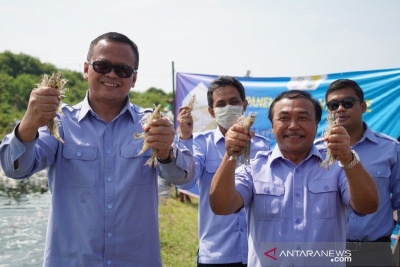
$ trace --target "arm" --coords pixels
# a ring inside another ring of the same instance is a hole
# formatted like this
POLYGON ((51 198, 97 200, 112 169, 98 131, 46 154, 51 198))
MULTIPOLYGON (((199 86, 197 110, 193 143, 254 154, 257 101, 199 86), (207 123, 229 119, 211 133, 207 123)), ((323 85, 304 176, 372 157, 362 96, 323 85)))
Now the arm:
MULTIPOLYGON (((367 214, 375 212, 378 208, 379 204, 379 199, 377 187, 374 180, 368 172, 362 165, 361 162, 351 168, 346 170, 345 173, 347 178, 350 198, 350 205, 353 210, 360 214, 367 214)), ((331 151, 332 155, 343 165, 346 165, 353 160, 353 155, 350 149, 350 139, 344 127, 340 126, 332 128, 330 137, 326 137, 326 141, 328 142, 328 147, 331 151)))
POLYGON ((237 125, 233 125, 228 131, 225 136, 225 140, 226 152, 222 161, 213 178, 211 183, 209 199, 211 208, 216 215, 226 215, 231 214, 243 207, 244 203, 243 199, 240 194, 236 191, 235 184, 235 170, 237 162, 237 159, 229 159, 236 151, 240 151, 241 148, 245 146, 250 137, 248 132, 244 127, 237 125))
MULTIPOLYGON (((48 87, 42 87, 32 91, 30 96, 27 110, 21 122, 15 130, 15 136, 22 142, 31 142, 37 138, 38 132, 39 127, 46 125, 49 121, 56 117, 57 110, 61 99, 60 94, 56 89, 48 87)), ((18 160, 14 160, 14 169, 18 169, 19 165, 18 160)))
POLYGON ((179 108, 177 120, 178 123, 180 128, 180 139, 185 140, 191 139, 192 137, 193 129, 194 125, 193 123, 193 119, 191 115, 191 108, 188 106, 183 106, 179 108))
POLYGON ((143 127, 145 132, 147 132, 147 141, 152 149, 156 149, 158 151, 156 155, 162 161, 158 165, 160 169, 160 176, 177 185, 188 183, 193 179, 195 166, 193 157, 191 151, 184 146, 179 144, 173 144, 175 135, 175 131, 171 122, 168 118, 164 117, 152 121, 143 127))

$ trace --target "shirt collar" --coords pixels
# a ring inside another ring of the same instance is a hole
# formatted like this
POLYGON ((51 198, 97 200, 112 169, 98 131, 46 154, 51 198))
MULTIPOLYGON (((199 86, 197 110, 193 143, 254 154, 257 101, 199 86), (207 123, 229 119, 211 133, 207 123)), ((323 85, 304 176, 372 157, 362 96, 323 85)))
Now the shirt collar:
MULTIPOLYGON (((95 113, 92 109, 88 101, 88 97, 89 89, 86 93, 84 100, 82 102, 81 109, 79 114, 78 121, 81 121, 87 114, 92 113, 94 116, 95 114, 95 113)), ((125 105, 117 117, 124 113, 128 110, 132 117, 133 120, 134 118, 134 114, 131 108, 130 107, 130 101, 129 96, 127 96, 125 105)))
MULTIPOLYGON (((281 159, 285 159, 287 160, 282 154, 279 148, 278 144, 276 144, 272 152, 271 157, 271 162, 273 162, 275 160, 281 159)), ((322 160, 323 160, 321 153, 319 151, 315 145, 313 143, 313 145, 310 151, 307 156, 303 161, 305 161, 314 156, 322 160)))
POLYGON ((214 137, 215 135, 214 141, 216 146, 218 142, 222 139, 224 140, 225 137, 224 136, 220 130, 218 126, 217 127, 214 131, 214 137))
POLYGON ((375 134, 374 133, 364 121, 363 123, 364 129, 365 129, 364 133, 362 137, 357 143, 361 143, 366 139, 370 140, 370 141, 375 143, 378 144, 378 141, 375 134))

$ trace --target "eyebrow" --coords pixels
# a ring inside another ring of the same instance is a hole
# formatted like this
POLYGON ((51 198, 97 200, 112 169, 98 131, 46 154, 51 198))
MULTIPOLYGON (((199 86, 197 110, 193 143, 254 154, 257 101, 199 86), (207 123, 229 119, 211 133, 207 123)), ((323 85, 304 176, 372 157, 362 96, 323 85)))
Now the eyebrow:
MULTIPOLYGON (((311 115, 307 110, 303 110, 298 113, 302 115, 307 115, 307 116, 311 117, 311 115)), ((278 113, 278 117, 280 115, 287 115, 290 113, 287 111, 281 111, 278 113)))

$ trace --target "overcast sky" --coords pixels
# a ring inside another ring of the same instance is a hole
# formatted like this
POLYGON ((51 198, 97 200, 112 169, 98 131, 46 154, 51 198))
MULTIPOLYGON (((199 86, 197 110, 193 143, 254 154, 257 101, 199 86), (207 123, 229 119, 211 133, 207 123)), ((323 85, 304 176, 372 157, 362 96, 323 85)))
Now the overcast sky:
POLYGON ((134 90, 145 91, 152 86, 168 92, 172 91, 172 61, 175 66, 175 72, 221 75, 244 76, 248 70, 253 77, 304 76, 354 71, 393 68, 400 68, 400 0, 260 0, 125 0, 87 0, 53 1, 47 0, 0 0, 0 53, 9 50, 14 53, 24 53, 61 68, 82 71, 88 48, 91 41, 101 34, 110 31, 117 31, 130 37, 139 46, 140 60, 138 79, 134 90))

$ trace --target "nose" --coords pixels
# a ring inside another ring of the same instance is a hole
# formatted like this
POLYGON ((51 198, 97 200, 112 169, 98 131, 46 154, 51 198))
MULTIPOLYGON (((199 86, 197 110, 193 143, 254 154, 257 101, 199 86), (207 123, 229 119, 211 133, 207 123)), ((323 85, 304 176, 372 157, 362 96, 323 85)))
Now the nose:
POLYGON ((112 67, 110 71, 104 75, 111 77, 109 78, 114 78, 118 77, 115 72, 114 68, 112 67))
POLYGON ((296 119, 291 119, 293 120, 290 120, 288 128, 291 129, 298 129, 299 127, 296 119))

